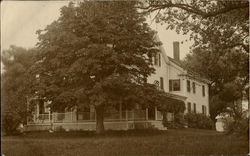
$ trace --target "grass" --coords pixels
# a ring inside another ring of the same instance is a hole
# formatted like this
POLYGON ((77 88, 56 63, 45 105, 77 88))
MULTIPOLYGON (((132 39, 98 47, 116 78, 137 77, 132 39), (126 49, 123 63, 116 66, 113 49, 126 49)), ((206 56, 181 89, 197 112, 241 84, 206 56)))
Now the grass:
POLYGON ((248 154, 248 137, 241 137, 233 135, 227 135, 213 131, 192 129, 185 129, 183 130, 169 130, 165 131, 147 130, 114 131, 108 131, 103 135, 99 136, 92 132, 56 132, 52 133, 44 132, 36 132, 28 133, 18 136, 6 136, 2 137, 2 153, 8 156, 13 156, 17 155, 24 156, 48 156, 52 155, 63 156, 76 156, 80 155, 89 156, 137 156, 144 155, 142 156, 157 155, 232 155, 244 155, 248 154))

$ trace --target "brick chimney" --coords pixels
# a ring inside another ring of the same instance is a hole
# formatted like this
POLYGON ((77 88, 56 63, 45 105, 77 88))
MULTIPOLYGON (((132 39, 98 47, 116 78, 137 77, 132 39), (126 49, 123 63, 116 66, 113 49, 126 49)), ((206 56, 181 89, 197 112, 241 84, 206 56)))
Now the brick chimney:
POLYGON ((180 61, 180 56, 179 43, 178 41, 174 41, 173 44, 173 58, 178 61, 180 61))

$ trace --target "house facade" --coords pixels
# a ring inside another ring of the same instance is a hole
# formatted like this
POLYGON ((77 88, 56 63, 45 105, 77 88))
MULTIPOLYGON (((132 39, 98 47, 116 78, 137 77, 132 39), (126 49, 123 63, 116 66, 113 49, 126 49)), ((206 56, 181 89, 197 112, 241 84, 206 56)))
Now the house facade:
MULTIPOLYGON (((155 70, 155 73, 148 77, 147 82, 153 84, 157 85, 159 89, 163 90, 172 98, 181 101, 185 104, 186 109, 184 113, 192 112, 197 113, 202 113, 209 116, 209 90, 208 86, 209 80, 202 78, 197 74, 189 71, 181 64, 179 56, 180 57, 179 42, 174 42, 174 54, 174 58, 167 57, 164 47, 160 46, 160 52, 156 56, 152 58, 155 70)), ((47 106, 47 103, 41 102, 37 102, 33 116, 27 120, 26 131, 55 129, 78 130, 95 130, 95 111, 94 106, 80 112, 75 108, 68 109, 63 113, 51 112, 47 106)), ((136 107, 132 110, 126 110, 120 105, 119 109, 109 111, 104 114, 104 123, 105 129, 109 129, 124 130, 138 128, 145 128, 152 127, 160 129, 167 129, 162 124, 163 115, 158 109, 157 107, 146 108, 136 107)), ((173 120, 173 114, 167 113, 167 120, 173 120)))
POLYGON ((161 45, 160 49, 160 53, 155 56, 158 57, 153 59, 154 66, 156 70, 155 73, 148 78, 148 83, 155 83, 159 84, 160 89, 164 90, 166 92, 174 95, 178 95, 185 98, 184 102, 186 108, 185 113, 191 113, 189 112, 197 113, 201 113, 209 116, 209 85, 208 87, 209 80, 201 77, 196 73, 189 71, 184 67, 180 61, 180 53, 179 42, 173 42, 173 54, 174 58, 167 56, 165 50, 161 45))

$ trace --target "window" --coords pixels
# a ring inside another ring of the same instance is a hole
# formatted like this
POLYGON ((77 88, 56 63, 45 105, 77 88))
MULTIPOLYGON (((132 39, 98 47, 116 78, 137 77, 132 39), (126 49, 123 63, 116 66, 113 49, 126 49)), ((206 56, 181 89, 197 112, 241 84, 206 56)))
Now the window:
POLYGON ((169 80, 169 91, 180 91, 180 79, 176 80, 169 80))
POLYGON ((191 113, 191 104, 192 103, 188 102, 188 113, 191 113))
POLYGON ((160 77, 160 89, 164 90, 164 84, 163 77, 160 77))
POLYGON ((205 96, 205 86, 203 84, 202 89, 202 95, 205 96))
POLYGON ((154 65, 162 66, 161 65, 161 57, 160 53, 157 53, 154 58, 154 65))
POLYGON ((193 107, 194 111, 193 109, 194 113, 196 113, 196 103, 194 103, 193 105, 194 109, 193 107))
POLYGON ((169 91, 172 91, 172 80, 169 80, 169 91))
POLYGON ((154 86, 155 84, 157 88, 159 88, 159 84, 160 85, 158 80, 155 80, 154 82, 154 86))
POLYGON ((191 81, 187 80, 187 90, 189 93, 191 89, 190 88, 190 82, 191 81))
POLYGON ((202 114, 206 115, 206 106, 202 105, 202 114))
POLYGON ((193 93, 197 92, 196 91, 196 89, 195 82, 192 83, 193 93))
POLYGON ((158 54, 159 58, 159 66, 161 66, 161 54, 160 53, 158 54))
POLYGON ((158 65, 158 58, 156 54, 154 57, 154 65, 158 65))

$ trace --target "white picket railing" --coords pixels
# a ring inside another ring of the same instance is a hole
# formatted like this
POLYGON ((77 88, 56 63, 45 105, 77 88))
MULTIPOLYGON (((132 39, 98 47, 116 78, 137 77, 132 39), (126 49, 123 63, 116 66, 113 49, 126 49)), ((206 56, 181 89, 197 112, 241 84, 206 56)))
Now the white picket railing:
MULTIPOLYGON (((42 114, 36 115, 28 120, 28 123, 53 123, 80 122, 89 122, 94 121, 96 120, 96 116, 95 112, 74 112, 56 113, 57 112, 50 114, 42 114)), ((104 113, 104 121, 125 121, 142 120, 146 120, 146 111, 144 110, 134 110, 130 111, 115 112, 109 113, 104 113)))

